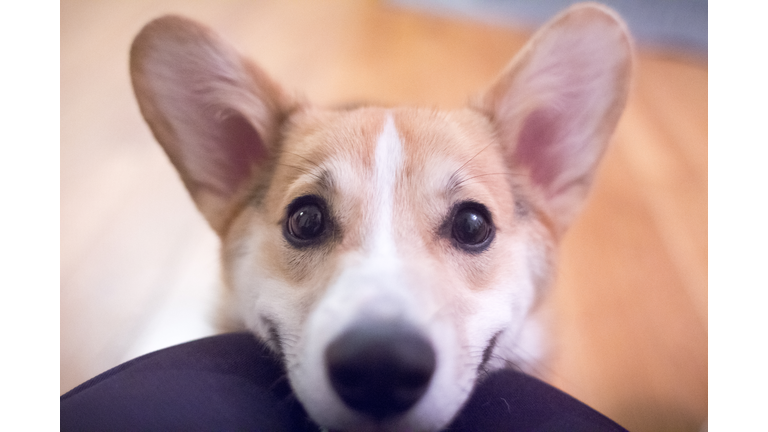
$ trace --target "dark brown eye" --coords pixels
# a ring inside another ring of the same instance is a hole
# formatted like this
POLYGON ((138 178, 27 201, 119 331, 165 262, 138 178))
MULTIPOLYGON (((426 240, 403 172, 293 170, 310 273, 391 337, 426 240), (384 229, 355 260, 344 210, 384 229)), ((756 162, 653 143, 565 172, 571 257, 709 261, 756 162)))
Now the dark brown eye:
POLYGON ((491 222, 489 214, 485 207, 479 204, 473 203, 463 203, 454 214, 452 224, 452 230, 451 235, 457 245, 463 249, 470 252, 480 252, 487 247, 492 239, 494 228, 491 222))
POLYGON ((297 210, 291 215, 289 225, 289 232, 295 237, 302 240, 309 240, 317 237, 322 233, 323 227, 323 218, 322 211, 316 205, 305 205, 297 210))
POLYGON ((297 247, 307 246, 313 244, 325 234, 328 223, 324 205, 318 197, 312 196, 299 197, 288 208, 284 234, 287 240, 292 244, 297 247))

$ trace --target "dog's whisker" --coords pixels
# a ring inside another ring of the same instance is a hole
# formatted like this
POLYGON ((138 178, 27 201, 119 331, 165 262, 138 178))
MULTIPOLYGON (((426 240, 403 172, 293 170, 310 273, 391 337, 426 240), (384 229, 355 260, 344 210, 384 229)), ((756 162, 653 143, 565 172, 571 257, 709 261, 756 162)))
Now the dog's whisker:
POLYGON ((461 179, 462 180, 457 183, 456 183, 455 187, 463 186, 467 184, 471 180, 476 179, 482 177, 498 175, 511 176, 517 176, 520 174, 517 174, 509 172, 502 172, 500 173, 484 173, 461 179))
POLYGON ((451 176, 452 178, 459 175, 463 168, 466 166, 480 154, 494 144, 494 142, 491 142, 475 154, 457 169, 454 172, 451 176))

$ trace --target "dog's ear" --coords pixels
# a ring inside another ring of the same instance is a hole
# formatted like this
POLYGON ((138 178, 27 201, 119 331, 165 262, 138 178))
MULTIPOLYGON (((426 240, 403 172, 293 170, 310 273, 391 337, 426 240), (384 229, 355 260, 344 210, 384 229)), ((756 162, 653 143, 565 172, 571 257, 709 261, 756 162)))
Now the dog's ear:
POLYGON ((631 43, 625 25, 613 12, 594 3, 573 6, 556 17, 537 32, 480 100, 479 108, 492 118, 508 164, 514 171, 528 173, 532 186, 539 191, 547 212, 560 233, 565 230, 577 213, 587 193, 597 164, 617 123, 626 101, 631 73, 632 55, 631 43))
POLYGON ((277 85, 259 68, 245 60, 231 47, 206 27, 181 17, 165 16, 151 22, 144 27, 133 42, 130 57, 130 68, 134 90, 142 113, 154 134, 179 172, 194 201, 215 231, 222 235, 243 186, 254 174, 254 170, 264 169, 276 151, 279 127, 294 104, 277 85))

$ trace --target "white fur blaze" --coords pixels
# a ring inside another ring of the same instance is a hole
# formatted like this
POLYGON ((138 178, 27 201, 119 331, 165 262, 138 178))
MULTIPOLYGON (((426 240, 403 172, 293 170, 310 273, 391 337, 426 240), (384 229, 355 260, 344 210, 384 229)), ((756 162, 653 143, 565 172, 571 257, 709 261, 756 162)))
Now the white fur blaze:
POLYGON ((396 249, 394 235, 394 206, 396 182, 403 162, 403 152, 402 145, 391 114, 388 113, 382 132, 378 138, 375 153, 375 168, 374 185, 376 201, 374 210, 372 209, 375 220, 373 228, 375 232, 372 248, 372 255, 379 259, 391 260, 396 258, 396 249))

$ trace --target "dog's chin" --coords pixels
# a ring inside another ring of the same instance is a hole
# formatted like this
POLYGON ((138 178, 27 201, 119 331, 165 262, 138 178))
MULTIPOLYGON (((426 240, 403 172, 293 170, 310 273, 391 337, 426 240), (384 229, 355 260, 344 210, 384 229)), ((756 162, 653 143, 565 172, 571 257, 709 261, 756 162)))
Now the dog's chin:
POLYGON ((471 370, 459 377, 451 373, 449 367, 438 367, 426 393, 407 411, 381 419, 377 419, 356 411, 346 405, 334 390, 325 375, 311 372, 315 368, 307 368, 298 363, 288 369, 288 377, 297 397, 313 420, 322 427, 330 431, 346 432, 350 431, 371 432, 434 431, 443 429, 454 417, 466 401, 473 386, 476 376, 471 370))
POLYGON ((339 428, 329 427, 325 429, 331 432, 348 432, 352 431, 359 432, 378 432, 433 431, 441 430, 446 425, 442 422, 440 426, 434 425, 427 425, 420 422, 413 422, 408 419, 403 417, 380 422, 372 421, 363 419, 363 420, 346 425, 344 428, 339 428))
POLYGON ((341 432, 374 432, 435 431, 443 429, 453 418, 466 400, 468 394, 456 399, 451 403, 447 401, 438 402, 427 396, 408 412, 395 416, 382 419, 376 419, 360 414, 349 408, 333 396, 320 400, 313 398, 306 400, 299 394, 298 396, 311 418, 318 424, 328 431, 341 432))

